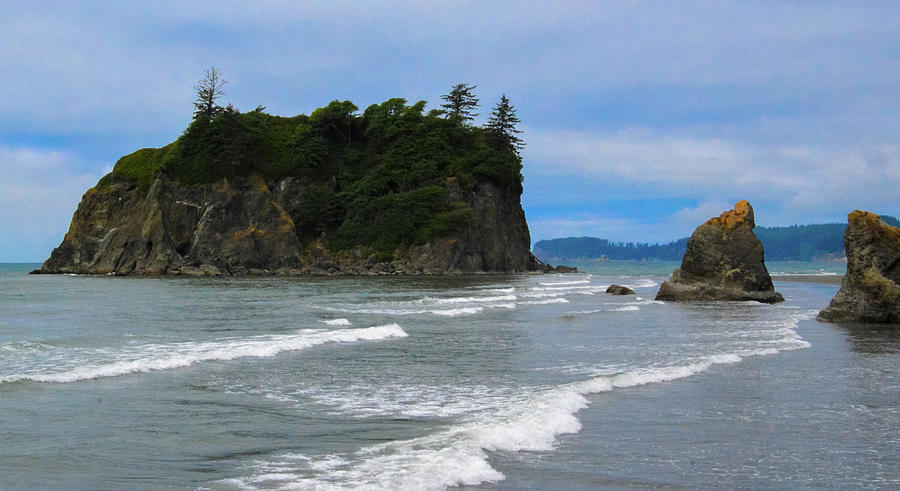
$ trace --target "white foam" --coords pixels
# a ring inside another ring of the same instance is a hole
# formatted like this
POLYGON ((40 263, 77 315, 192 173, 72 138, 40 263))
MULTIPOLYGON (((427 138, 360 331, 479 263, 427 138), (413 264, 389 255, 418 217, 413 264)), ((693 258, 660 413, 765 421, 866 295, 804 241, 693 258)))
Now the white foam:
POLYGON ((589 284, 591 280, 577 280, 575 281, 570 281, 548 282, 540 282, 539 285, 550 286, 573 285, 589 284))
POLYGON ((479 313, 483 311, 483 307, 466 307, 462 308, 452 309, 437 310, 433 310, 429 312, 438 315, 452 317, 464 315, 471 315, 479 313))
POLYGON ((320 320, 323 324, 334 326, 350 326, 351 322, 345 318, 335 318, 337 319, 320 320))
POLYGON ((737 363, 741 361, 742 357, 736 354, 732 353, 717 355, 713 355, 709 357, 710 361, 715 364, 728 364, 737 363))
POLYGON ((538 298, 555 297, 559 297, 568 294, 567 292, 555 292, 551 293, 544 292, 540 293, 523 293, 518 296, 525 298, 538 298))
POLYGON ((562 291, 577 291, 581 290, 594 292, 597 291, 605 291, 610 285, 579 285, 577 286, 555 286, 533 287, 530 290, 537 292, 562 291))
POLYGON ((575 415, 589 404, 588 395, 624 388, 676 380, 700 373, 717 363, 733 363, 741 359, 733 355, 707 358, 693 364, 635 370, 610 376, 602 376, 524 395, 510 401, 493 413, 475 415, 471 420, 430 435, 414 439, 389 442, 364 448, 352 454, 337 456, 330 455, 317 459, 298 459, 288 455, 271 462, 257 462, 252 476, 231 480, 230 483, 243 486, 280 487, 306 489, 443 489, 447 487, 497 482, 504 479, 504 475, 490 466, 487 451, 549 451, 554 449, 558 435, 579 432, 582 425, 575 415), (327 469, 312 478, 310 470, 327 469))
POLYGON ((469 419, 438 432, 418 438, 388 442, 364 448, 359 451, 338 456, 328 455, 316 458, 298 460, 285 456, 274 461, 257 463, 251 476, 230 481, 236 485, 312 489, 358 488, 371 489, 443 489, 449 487, 497 482, 505 478, 502 473, 491 467, 487 451, 549 451, 554 449, 558 435, 580 431, 581 424, 576 415, 589 404, 591 395, 615 390, 684 379, 704 372, 716 365, 739 363, 744 357, 771 355, 783 350, 797 349, 807 343, 794 331, 800 320, 811 318, 809 312, 789 318, 787 324, 779 320, 775 329, 761 330, 756 333, 770 333, 775 346, 758 345, 751 348, 688 359, 672 365, 647 367, 597 375, 591 378, 542 390, 536 390, 505 398, 494 409, 470 413, 469 419))
POLYGON ((515 292, 515 288, 510 287, 512 288, 499 288, 483 289, 484 292, 489 293, 499 293, 508 294, 513 293, 515 292))
POLYGON ((514 303, 507 303, 503 304, 494 304, 490 305, 490 307, 494 308, 511 309, 509 310, 517 308, 515 303, 514 303))
POLYGON ((614 311, 622 312, 627 311, 639 311, 640 309, 638 306, 634 305, 626 305, 628 306, 619 307, 611 310, 614 311))
POLYGON ((564 298, 560 298, 552 298, 544 300, 526 301, 522 301, 518 303, 525 305, 535 305, 558 304, 566 304, 570 302, 564 298))
MULTIPOLYGON (((419 308, 406 309, 398 308, 326 308, 327 310, 357 314, 368 314, 394 316, 403 316, 423 314, 430 314, 444 316, 470 315, 482 312, 486 307, 512 309, 516 307, 516 303, 494 303, 496 300, 483 302, 479 305, 445 309, 423 308, 420 304, 419 308)), ((446 302, 444 303, 432 302, 432 305, 453 305, 459 302, 446 302)), ((503 297, 504 298, 515 299, 515 296, 503 297)))
POLYGON ((279 392, 278 396, 296 404, 312 398, 319 405, 331 408, 330 412, 344 415, 349 414, 359 417, 383 417, 387 416, 408 418, 437 417, 443 418, 493 409, 509 401, 514 394, 512 388, 482 385, 473 386, 457 385, 426 386, 403 383, 401 379, 395 384, 382 386, 360 385, 343 385, 324 388, 320 387, 303 394, 301 399, 288 398, 279 392))
POLYGON ((648 280, 640 280, 636 283, 629 283, 622 286, 627 286, 631 288, 647 288, 657 286, 661 283, 652 280, 648 280))
POLYGON ((0 377, 0 383, 27 381, 64 383, 114 376, 186 367, 200 362, 213 361, 226 361, 246 357, 271 357, 286 351, 295 351, 327 343, 340 343, 406 337, 407 335, 398 324, 390 324, 368 328, 333 330, 302 330, 294 334, 257 336, 208 342, 190 342, 167 345, 147 345, 136 348, 138 358, 115 361, 98 365, 81 366, 57 373, 14 374, 0 377))
POLYGON ((471 297, 434 298, 426 298, 416 302, 429 304, 433 303, 438 304, 478 303, 503 302, 514 301, 518 299, 515 295, 503 295, 499 296, 471 297))

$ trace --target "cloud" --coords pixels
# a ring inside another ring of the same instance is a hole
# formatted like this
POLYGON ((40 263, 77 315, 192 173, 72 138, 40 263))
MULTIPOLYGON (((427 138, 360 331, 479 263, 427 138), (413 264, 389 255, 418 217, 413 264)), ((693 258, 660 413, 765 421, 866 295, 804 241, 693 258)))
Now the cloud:
MULTIPOLYGON (((361 107, 393 97, 428 100, 433 108, 450 85, 462 81, 477 84, 485 113, 502 92, 509 96, 526 125, 525 210, 537 220, 568 219, 559 229, 587 229, 591 216, 631 222, 634 234, 625 234, 627 224, 618 224, 627 240, 659 236, 646 223, 662 224, 680 209, 751 199, 763 223, 794 223, 841 218, 853 207, 897 210, 898 156, 896 137, 900 130, 900 64, 897 57, 900 6, 895 2, 836 3, 792 2, 762 4, 730 1, 673 3, 519 2, 514 9, 500 2, 295 2, 275 0, 248 3, 200 1, 138 7, 126 2, 8 2, 0 19, 0 90, 0 143, 7 152, 30 147, 46 158, 56 152, 71 166, 68 176, 98 175, 120 156, 143 147, 166 145, 184 130, 192 114, 193 87, 207 66, 218 65, 228 81, 225 100, 246 111, 262 103, 275 115, 307 113, 333 99, 350 99, 361 107), (649 207, 651 202, 661 208, 657 218, 627 216, 629 206, 649 207), (600 206, 619 206, 609 215, 600 206)), ((70 181, 48 179, 44 186, 66 185, 70 181)), ((36 209, 32 222, 47 215, 36 209)))
POLYGON ((0 173, 5 177, 0 182, 0 257, 3 261, 22 262, 41 261, 47 258, 51 250, 60 243, 82 194, 97 182, 101 175, 80 173, 73 157, 58 151, 13 147, 0 145, 0 173))
POLYGON ((603 6, 592 2, 522 3, 514 9, 494 2, 405 2, 333 2, 305 3, 274 1, 226 4, 206 2, 136 8, 129 4, 50 2, 8 4, 0 23, 0 64, 9 68, 0 77, 6 96, 0 102, 0 125, 28 125, 35 130, 88 133, 121 131, 125 120, 135 135, 158 132, 160 126, 177 133, 191 113, 192 87, 208 65, 217 64, 231 81, 228 98, 246 109, 261 104, 287 115, 308 111, 335 98, 350 98, 362 105, 398 96, 435 101, 450 84, 463 80, 478 84, 489 101, 506 91, 532 121, 554 118, 561 124, 625 119, 628 123, 718 117, 773 117, 796 111, 847 117, 862 107, 886 117, 897 112, 896 91, 900 73, 894 50, 900 29, 893 21, 899 8, 889 2, 874 7, 857 5, 769 4, 764 8, 739 2, 646 5, 636 1, 603 6))
MULTIPOLYGON (((722 211, 739 199, 748 199, 773 214, 764 223, 808 223, 812 220, 841 217, 856 208, 893 211, 900 208, 900 144, 858 145, 848 143, 809 145, 786 145, 697 136, 684 132, 666 133, 644 129, 632 129, 608 133, 583 131, 543 131, 531 129, 526 163, 531 181, 539 181, 543 175, 573 179, 591 179, 598 184, 595 193, 626 187, 632 199, 648 199, 662 197, 691 197, 705 202, 702 209, 705 214, 714 206, 722 211)), ((688 211, 681 211, 677 217, 689 216, 688 211)))
POLYGON ((706 201, 697 206, 682 208, 668 217, 671 222, 687 230, 692 230, 709 219, 719 215, 723 212, 732 208, 735 203, 729 203, 722 201, 706 201))

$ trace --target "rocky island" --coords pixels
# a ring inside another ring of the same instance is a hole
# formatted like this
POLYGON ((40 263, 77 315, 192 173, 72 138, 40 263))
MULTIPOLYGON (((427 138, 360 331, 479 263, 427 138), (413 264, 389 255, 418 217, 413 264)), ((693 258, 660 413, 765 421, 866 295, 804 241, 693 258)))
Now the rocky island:
POLYGON ((767 303, 781 302, 785 298, 779 293, 775 292, 773 284, 764 262, 764 247, 754 233, 755 221, 753 209, 748 201, 742 200, 731 210, 709 220, 697 228, 689 239, 680 269, 675 270, 670 279, 662 284, 656 297, 657 300, 678 301, 757 301, 767 303))
POLYGON ((216 93, 204 93, 201 83, 195 119, 177 140, 163 147, 143 149, 121 158, 112 171, 85 193, 62 242, 37 272, 128 275, 331 274, 436 274, 490 272, 537 272, 554 270, 531 255, 529 232, 522 207, 521 140, 517 138, 515 111, 504 95, 485 127, 471 125, 471 111, 476 101, 466 83, 455 86, 442 110, 425 111, 425 100, 408 106, 400 97, 369 106, 361 115, 350 101, 335 101, 306 115, 283 117, 267 114, 262 107, 246 113, 214 105, 216 93))
POLYGON ((840 288, 828 307, 819 313, 818 319, 827 322, 850 323, 856 322, 900 324, 900 228, 889 225, 881 220, 878 214, 857 210, 848 215, 848 225, 844 237, 847 260, 847 271, 840 288))

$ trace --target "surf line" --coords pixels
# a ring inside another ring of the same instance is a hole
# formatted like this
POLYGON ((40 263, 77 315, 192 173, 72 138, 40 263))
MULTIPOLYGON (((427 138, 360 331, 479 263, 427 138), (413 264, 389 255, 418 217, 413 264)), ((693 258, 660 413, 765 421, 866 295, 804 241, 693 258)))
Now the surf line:
POLYGON ((360 341, 371 341, 407 337, 407 333, 396 323, 366 328, 330 330, 304 330, 294 334, 257 336, 241 339, 231 339, 208 342, 187 342, 168 345, 144 345, 144 350, 157 352, 161 348, 168 352, 163 354, 90 366, 82 366, 55 373, 15 374, 0 377, 0 383, 10 383, 28 381, 58 383, 68 383, 78 381, 187 367, 200 362, 215 361, 225 361, 249 357, 272 357, 285 351, 296 351, 328 343, 348 343, 360 341))

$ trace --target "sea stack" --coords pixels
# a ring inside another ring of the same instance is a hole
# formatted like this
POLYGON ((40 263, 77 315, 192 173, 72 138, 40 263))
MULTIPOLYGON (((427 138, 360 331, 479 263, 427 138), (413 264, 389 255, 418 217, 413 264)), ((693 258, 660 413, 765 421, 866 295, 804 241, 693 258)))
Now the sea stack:
POLYGON ((733 209, 709 220, 695 230, 690 239, 680 269, 676 269, 669 280, 661 284, 656 300, 677 301, 754 301, 768 303, 784 301, 783 295, 774 291, 773 283, 764 263, 764 247, 754 233, 755 221, 753 209, 748 201, 742 200, 737 203, 733 209))
POLYGON ((37 273, 215 276, 222 275, 346 275, 565 272, 568 268, 554 269, 536 259, 530 251, 531 240, 522 205, 522 160, 516 146, 490 131, 425 109, 425 101, 409 106, 398 98, 370 106, 362 115, 351 102, 337 100, 307 116, 283 117, 266 114, 260 109, 242 114, 231 106, 199 114, 177 140, 161 148, 142 149, 121 158, 110 173, 84 194, 65 237, 37 273))
POLYGON ((848 215, 849 224, 844 235, 844 240, 847 259, 847 271, 840 288, 828 307, 819 313, 818 317, 820 321, 843 323, 861 322, 866 323, 887 323, 900 324, 900 228, 894 227, 883 222, 878 215, 865 211, 856 210, 848 215))

